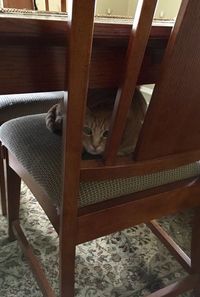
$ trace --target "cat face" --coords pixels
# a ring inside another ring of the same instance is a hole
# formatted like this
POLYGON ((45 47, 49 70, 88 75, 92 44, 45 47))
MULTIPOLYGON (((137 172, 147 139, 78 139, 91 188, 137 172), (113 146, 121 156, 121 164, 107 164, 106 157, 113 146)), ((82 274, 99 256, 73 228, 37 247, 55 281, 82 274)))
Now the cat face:
POLYGON ((85 124, 83 130, 83 145, 86 151, 91 154, 96 155, 101 154, 104 152, 107 138, 108 136, 108 132, 110 121, 111 116, 111 112, 109 111, 104 110, 96 111, 92 111, 92 112, 87 109, 85 120, 85 124))

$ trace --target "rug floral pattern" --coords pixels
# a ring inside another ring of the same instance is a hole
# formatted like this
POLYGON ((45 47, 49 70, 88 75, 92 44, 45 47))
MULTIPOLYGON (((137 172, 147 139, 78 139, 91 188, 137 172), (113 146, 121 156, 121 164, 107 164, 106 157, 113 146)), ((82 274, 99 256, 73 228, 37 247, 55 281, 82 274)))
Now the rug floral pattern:
MULTIPOLYGON (((141 297, 146 295, 165 285, 173 282, 177 279, 186 275, 182 268, 171 256, 166 249, 155 237, 145 225, 140 225, 135 227, 77 246, 76 253, 76 297, 141 297)), ((22 225, 25 227, 26 233, 34 248, 36 255, 41 259, 52 285, 58 295, 58 236, 49 222, 44 213, 27 187, 23 183, 21 193, 21 213, 22 225)), ((29 268, 28 264, 16 242, 9 243, 6 236, 7 228, 7 222, 5 218, 0 215, 0 296, 3 297, 41 297, 42 295, 29 268)), ((173 235, 176 240, 185 250, 188 254, 190 251, 190 240, 192 212, 187 212, 168 218, 162 220, 163 226, 173 235)), ((192 292, 181 295, 184 297, 192 296, 192 292)))

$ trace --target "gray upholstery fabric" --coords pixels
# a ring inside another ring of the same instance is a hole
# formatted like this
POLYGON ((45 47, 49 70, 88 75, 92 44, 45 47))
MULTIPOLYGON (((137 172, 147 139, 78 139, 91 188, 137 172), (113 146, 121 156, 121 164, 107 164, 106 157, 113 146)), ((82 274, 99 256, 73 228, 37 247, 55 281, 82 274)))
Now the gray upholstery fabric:
MULTIPOLYGON (((6 122, 0 128, 0 139, 5 146, 12 152, 33 177, 43 188, 56 205, 59 205, 61 194, 61 166, 62 162, 61 149, 61 145, 62 141, 61 136, 52 133, 45 127, 45 114, 22 117, 6 122)), ((81 207, 108 199, 114 198, 126 194, 139 191, 161 185, 199 175, 200 173, 200 162, 195 163, 180 167, 174 170, 169 170, 144 176, 140 176, 95 182, 82 182, 80 185, 79 204, 81 207)))
POLYGON ((59 101, 63 99, 64 95, 64 92, 60 91, 58 92, 46 92, 34 93, 18 94, 4 95, 0 95, 0 123, 3 123, 11 119, 26 115, 42 113, 47 112, 50 107, 55 104, 59 101))

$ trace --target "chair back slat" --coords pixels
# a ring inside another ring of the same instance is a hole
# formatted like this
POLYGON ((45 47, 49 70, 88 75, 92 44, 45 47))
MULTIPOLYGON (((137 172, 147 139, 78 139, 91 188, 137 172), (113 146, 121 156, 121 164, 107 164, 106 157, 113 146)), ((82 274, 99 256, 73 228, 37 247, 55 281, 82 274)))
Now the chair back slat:
POLYGON ((135 160, 146 160, 164 157, 182 153, 189 153, 200 150, 200 126, 199 122, 200 116, 200 38, 199 30, 200 24, 200 0, 183 0, 175 26, 172 32, 165 55, 159 80, 155 87, 146 118, 141 132, 136 150, 135 160))
MULTIPOLYGON (((81 180, 102 180, 108 178, 115 178, 147 174, 168 169, 173 169, 180 166, 194 162, 200 159, 200 127, 199 123, 200 115, 200 37, 199 33, 200 21, 200 0, 183 0, 177 17, 176 22, 171 34, 162 64, 159 78, 156 84, 139 137, 133 157, 122 158, 118 157, 115 162, 116 153, 119 147, 121 135, 119 137, 110 136, 109 142, 105 156, 107 161, 101 160, 83 161, 81 167, 81 180)), ((118 92, 112 124, 111 133, 119 134, 119 131, 113 129, 119 128, 121 134, 124 127, 124 121, 133 94, 127 92, 128 99, 122 96, 122 88, 120 96, 118 92), (121 97, 126 103, 120 101, 121 97), (120 124, 122 124, 123 128, 120 130, 120 124)), ((135 91, 129 85, 126 90, 135 91)), ((124 76, 124 81, 126 81, 126 74, 132 73, 127 71, 124 76)), ((137 57, 142 58, 139 52, 137 57)), ((128 80, 129 84, 134 81, 128 80)), ((133 63, 132 59, 129 63, 133 63)))
POLYGON ((69 43, 68 70, 70 75, 68 75, 68 95, 65 101, 65 110, 67 110, 67 115, 65 116, 64 147, 65 156, 64 161, 64 169, 65 167, 64 178, 65 182, 64 193, 65 199, 62 201, 69 201, 63 207, 66 209, 72 207, 70 211, 72 214, 74 208, 76 208, 80 169, 80 162, 82 147, 82 130, 88 91, 89 73, 89 68, 91 55, 93 34, 94 15, 95 1, 93 0, 84 1, 76 0, 71 0, 67 3, 69 11, 69 18, 71 18, 71 26, 69 23, 69 43), (72 9, 72 1, 73 3, 73 12, 72 9))
POLYGON ((67 9, 66 0, 61 0, 61 10, 62 12, 66 12, 67 9))
POLYGON ((46 11, 49 11, 49 0, 45 0, 45 7, 46 11))
MULTIPOLYGON (((61 211, 60 220, 61 224, 60 231, 60 246, 68 246, 68 250, 76 251, 72 248, 76 245, 74 233, 75 235, 77 232, 77 217, 78 199, 80 171, 80 163, 82 147, 82 131, 85 108, 86 104, 89 78, 89 69, 92 47, 95 1, 93 0, 84 1, 76 0, 70 0, 67 5, 68 5, 69 18, 71 19, 71 24, 69 24, 69 55, 67 58, 69 67, 68 68, 68 98, 65 98, 65 106, 66 112, 64 120, 65 124, 64 135, 64 158, 63 162, 64 167, 63 178, 63 198, 61 201, 61 211)), ((62 292, 62 296, 67 296, 70 294, 70 290, 66 282, 66 277, 61 277, 64 275, 66 276, 72 272, 68 267, 74 263, 68 261, 68 265, 60 265, 60 287, 62 292)), ((60 255, 60 263, 66 259, 66 250, 61 248, 60 255)), ((71 253, 70 260, 71 261, 75 255, 71 253)))
POLYGON ((111 122, 110 131, 110 135, 108 139, 106 148, 105 155, 106 164, 113 164, 115 161, 125 126, 128 112, 130 108, 133 96, 137 82, 145 51, 149 37, 150 32, 154 13, 157 2, 157 0, 140 0, 137 7, 136 14, 133 25, 132 30, 129 41, 123 78, 119 87, 116 97, 113 114, 111 122))
POLYGON ((32 0, 3 0, 3 6, 6 8, 13 8, 24 9, 24 8, 32 10, 34 9, 34 1, 32 0))

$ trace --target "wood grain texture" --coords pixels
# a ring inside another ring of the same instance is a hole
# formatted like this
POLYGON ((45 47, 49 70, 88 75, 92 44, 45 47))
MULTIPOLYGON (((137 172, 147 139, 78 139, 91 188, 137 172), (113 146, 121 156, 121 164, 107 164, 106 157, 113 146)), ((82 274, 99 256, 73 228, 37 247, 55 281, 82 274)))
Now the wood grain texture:
MULTIPOLYGON (((19 220, 19 216, 20 198, 20 193, 21 179, 17 173, 10 167, 8 161, 6 162, 7 166, 6 170, 7 172, 7 203, 8 223, 8 232, 9 240, 11 240, 11 241, 15 239, 15 236, 13 232, 12 225, 13 221, 18 220, 19 220)), ((6 159, 8 159, 8 156, 6 156, 6 159)))
POLYGON ((56 297, 56 296, 46 277, 45 273, 39 261, 34 254, 32 247, 29 244, 22 229, 18 220, 14 220, 12 224, 13 231, 24 253, 24 254, 29 262, 33 272, 37 280, 38 285, 42 292, 44 297, 56 297))
POLYGON ((166 157, 148 160, 133 162, 131 157, 126 157, 119 158, 116 161, 115 165, 105 165, 104 160, 93 160, 85 161, 87 160, 81 162, 81 180, 85 181, 90 180, 101 180, 118 178, 136 176, 149 174, 165 170, 177 168, 177 167, 191 163, 197 161, 195 160, 200 160, 200 150, 196 151, 189 152, 185 153, 166 156, 166 157))
POLYGON ((49 0, 45 0, 45 7, 46 11, 49 11, 49 0))
POLYGON ((5 181, 6 183, 4 168, 4 159, 3 150, 1 142, 0 143, 0 197, 1 203, 2 215, 5 216, 7 215, 7 211, 6 198, 6 194, 5 181))
POLYGON ((152 189, 113 199, 107 202, 96 205, 92 205, 79 211, 78 230, 79 231, 77 239, 77 243, 81 243, 87 241, 128 228, 128 226, 132 226, 143 223, 147 223, 153 219, 158 219, 164 216, 175 213, 182 210, 194 207, 198 207, 200 204, 199 198, 200 192, 200 179, 192 181, 190 180, 183 183, 177 183, 170 185, 158 187, 159 190, 152 189))
POLYGON ((169 251, 176 259, 188 273, 191 273, 191 260, 186 254, 176 243, 161 226, 154 220, 146 224, 151 230, 161 241, 166 247, 169 251))
POLYGON ((63 176, 64 180, 63 196, 61 200, 60 231, 60 297, 74 297, 75 252, 77 231, 77 217, 78 203, 77 199, 79 191, 80 175, 80 162, 82 150, 82 131, 85 112, 87 99, 89 79, 89 71, 92 48, 95 1, 93 0, 84 1, 76 0, 68 1, 69 13, 71 20, 69 50, 68 63, 69 67, 65 70, 68 71, 68 93, 65 99, 65 103, 64 134, 64 172, 63 176), (73 3, 72 11, 69 10, 73 3))
POLYGON ((109 135, 108 140, 106 144, 106 148, 104 157, 107 165, 112 165, 115 161, 119 148, 122 138, 126 123, 128 111, 130 110, 130 108, 137 83, 146 47, 148 41, 157 0, 140 0, 138 4, 136 12, 136 16, 134 20, 132 30, 130 36, 126 57, 122 71, 122 78, 120 82, 115 101, 113 113, 109 130, 109 135))
POLYGON ((61 0, 61 10, 62 12, 66 12, 67 10, 67 2, 66 4, 67 0, 61 0))
MULTIPOLYGON (((42 91, 64 90, 64 83, 67 87, 68 76, 65 70, 68 65, 66 62, 66 51, 68 52, 69 37, 68 35, 69 27, 65 19, 57 20, 24 19, 4 17, 0 17, 0 54, 1 58, 0 65, 0 94, 42 91)), ((128 44, 128 40, 131 32, 131 25, 127 24, 109 24, 95 23, 93 50, 91 60, 89 88, 110 87, 118 87, 120 82, 124 58, 128 44)), ((151 32, 141 71, 138 80, 138 84, 145 83, 152 83, 156 81, 158 77, 160 64, 170 33, 172 24, 168 26, 153 26, 151 32)))
POLYGON ((200 208, 198 208, 195 210, 193 223, 192 230, 192 234, 191 253, 191 262, 192 266, 191 266, 193 275, 194 274, 198 274, 199 276, 199 280, 198 284, 193 292, 193 296, 195 297, 199 297, 200 295, 200 252, 199 254, 200 248, 200 233, 199 229, 200 223, 200 208))
POLYGON ((200 128, 199 124, 200 112, 200 58, 199 54, 200 50, 200 40, 199 29, 200 9, 199 0, 192 1, 184 0, 182 4, 178 19, 171 36, 163 63, 159 80, 155 88, 147 114, 139 140, 138 146, 136 150, 136 160, 145 160, 170 155, 198 150, 200 147, 200 128), (192 28, 192 35, 190 28, 192 28))

